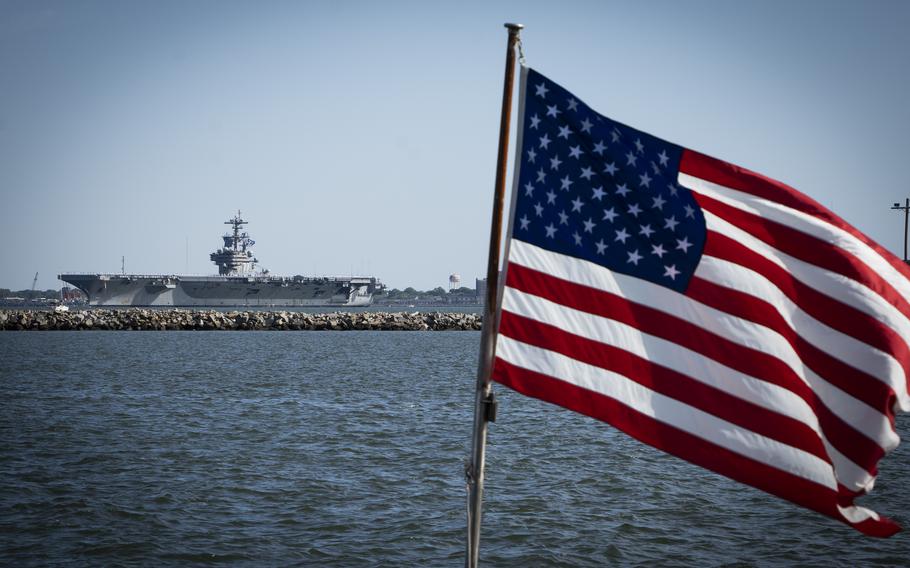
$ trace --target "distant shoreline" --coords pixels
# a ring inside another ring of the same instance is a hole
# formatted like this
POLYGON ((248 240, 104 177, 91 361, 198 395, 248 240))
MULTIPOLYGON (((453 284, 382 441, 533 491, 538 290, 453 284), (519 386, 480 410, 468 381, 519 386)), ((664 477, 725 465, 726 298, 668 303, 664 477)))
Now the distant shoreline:
POLYGON ((350 331, 362 330, 389 331, 480 331, 482 322, 481 314, 450 312, 391 312, 377 311, 313 313, 289 311, 258 311, 248 310, 226 311, 187 309, 147 309, 139 308, 109 309, 93 308, 64 311, 24 309, 14 310, 0 308, 0 331, 83 331, 96 330, 119 331, 350 331))

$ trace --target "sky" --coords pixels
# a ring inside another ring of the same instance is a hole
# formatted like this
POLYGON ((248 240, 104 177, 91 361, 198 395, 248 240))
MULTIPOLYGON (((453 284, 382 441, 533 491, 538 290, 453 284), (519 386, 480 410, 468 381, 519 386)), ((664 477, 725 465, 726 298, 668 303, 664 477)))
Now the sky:
POLYGON ((62 287, 56 276, 63 272, 117 272, 140 273, 215 273, 207 255, 220 246, 225 221, 241 209, 262 267, 282 275, 373 275, 394 287, 444 288, 453 272, 470 288, 486 271, 506 42, 505 22, 520 22, 526 63, 561 84, 602 114, 670 141, 759 172, 804 191, 896 254, 903 251, 903 216, 889 207, 910 195, 901 169, 910 156, 910 2, 895 1, 477 2, 80 1, 0 0, 0 288, 28 289, 37 271, 39 289, 62 287))

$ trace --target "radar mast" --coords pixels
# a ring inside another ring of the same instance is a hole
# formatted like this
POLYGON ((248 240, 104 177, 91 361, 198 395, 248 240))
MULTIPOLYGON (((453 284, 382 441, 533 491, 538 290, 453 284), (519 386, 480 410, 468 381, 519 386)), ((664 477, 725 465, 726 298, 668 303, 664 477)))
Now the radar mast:
POLYGON ((232 226, 232 231, 222 236, 224 246, 210 254, 210 259, 219 267, 219 275, 238 276, 250 275, 258 261, 252 254, 251 247, 256 243, 250 237, 248 233, 242 230, 243 225, 249 224, 243 218, 239 209, 236 215, 224 223, 232 226))

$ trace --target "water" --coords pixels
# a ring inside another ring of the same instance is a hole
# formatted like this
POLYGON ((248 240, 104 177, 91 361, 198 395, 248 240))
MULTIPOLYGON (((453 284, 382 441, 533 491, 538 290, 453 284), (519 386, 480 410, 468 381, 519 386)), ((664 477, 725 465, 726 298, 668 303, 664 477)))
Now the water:
MULTIPOLYGON (((465 503, 462 471, 469 444, 478 332, 9 332, 0 337, 0 563, 8 565, 170 565, 457 566, 462 565, 465 503)), ((729 481, 648 448, 593 420, 500 389, 500 419, 491 429, 481 555, 486 566, 651 566, 906 565, 910 539, 905 532, 886 540, 867 538, 840 524, 729 481)), ((910 442, 884 460, 870 506, 910 526, 910 442)))

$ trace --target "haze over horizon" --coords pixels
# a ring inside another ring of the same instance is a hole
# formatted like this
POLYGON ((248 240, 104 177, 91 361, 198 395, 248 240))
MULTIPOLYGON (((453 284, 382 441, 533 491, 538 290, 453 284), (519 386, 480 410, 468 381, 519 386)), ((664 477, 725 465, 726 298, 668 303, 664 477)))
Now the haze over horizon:
POLYGON ((506 37, 503 21, 521 22, 527 63, 575 93, 599 112, 660 137, 776 178, 815 198, 894 253, 903 254, 903 217, 888 208, 910 195, 899 166, 910 152, 910 79, 904 71, 910 47, 910 4, 903 2, 609 2, 385 3, 213 2, 31 2, 0 0, 0 197, 4 205, 0 259, 0 288, 28 289, 37 271, 39 289, 60 288, 57 273, 105 271, 139 273, 214 273, 208 254, 220 246, 226 220, 242 209, 262 267, 284 275, 376 275, 391 287, 429 289, 446 285, 448 274, 458 273, 467 287, 485 274, 506 37))

